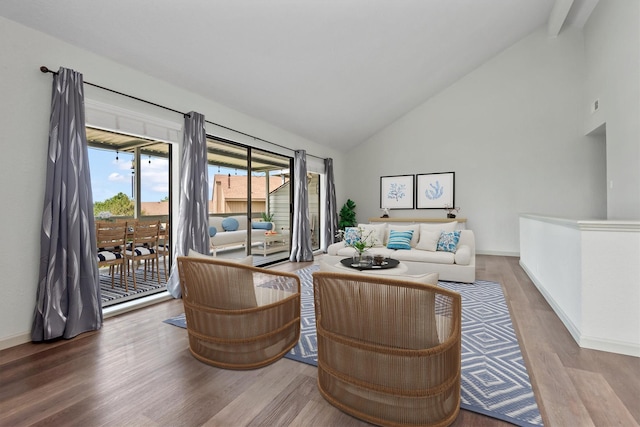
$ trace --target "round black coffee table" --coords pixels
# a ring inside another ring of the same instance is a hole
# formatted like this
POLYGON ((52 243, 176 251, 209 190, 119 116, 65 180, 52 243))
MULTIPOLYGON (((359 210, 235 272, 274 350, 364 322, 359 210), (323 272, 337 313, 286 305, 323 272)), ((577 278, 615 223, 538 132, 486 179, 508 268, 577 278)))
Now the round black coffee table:
POLYGON ((345 258, 339 261, 343 266, 359 270, 361 271, 366 270, 381 270, 394 268, 398 266, 400 262, 398 260, 389 258, 385 258, 382 265, 368 264, 369 265, 353 264, 353 258, 345 258))

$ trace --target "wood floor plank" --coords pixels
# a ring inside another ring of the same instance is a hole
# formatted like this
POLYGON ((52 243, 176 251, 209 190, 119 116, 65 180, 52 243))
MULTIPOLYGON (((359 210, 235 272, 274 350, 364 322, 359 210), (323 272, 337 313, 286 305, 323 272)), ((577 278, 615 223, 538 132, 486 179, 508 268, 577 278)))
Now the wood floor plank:
POLYGON ((556 354, 547 346, 543 343, 527 350, 532 361, 531 366, 535 373, 536 388, 539 393, 539 400, 544 403, 545 425, 562 426, 577 426, 586 427, 595 425, 586 407, 569 376, 556 354))
POLYGON ((568 373, 577 390, 580 397, 584 403, 592 417, 594 424, 600 426, 638 426, 638 424, 632 415, 601 374, 575 369, 567 369, 568 373))
MULTIPOLYGON (((84 334, 73 339, 41 344, 27 344, 0 351, 0 426, 60 425, 69 426, 190 426, 215 425, 332 426, 364 426, 368 424, 347 415, 325 401, 316 388, 316 367, 285 359, 265 368, 249 371, 222 370, 199 362, 189 352, 186 330, 161 322, 184 311, 180 300, 172 300, 107 319, 101 331, 84 334)), ((545 426, 638 425, 640 418, 640 358, 580 348, 518 263, 518 258, 478 255, 477 260, 477 279, 501 282, 545 426)), ((453 426, 508 426, 505 422, 467 411, 461 411, 453 426)), ((284 271, 295 271, 312 263, 285 263, 271 267, 284 271)))
POLYGON ((206 426, 229 425, 248 425, 264 411, 266 407, 274 403, 274 399, 281 393, 287 389, 291 390, 296 385, 300 385, 297 377, 290 375, 287 365, 281 360, 265 368, 260 369, 260 376, 255 378, 255 381, 250 385, 236 398, 227 405, 205 424, 206 426), (264 396, 269 396, 269 399, 264 399, 264 396))

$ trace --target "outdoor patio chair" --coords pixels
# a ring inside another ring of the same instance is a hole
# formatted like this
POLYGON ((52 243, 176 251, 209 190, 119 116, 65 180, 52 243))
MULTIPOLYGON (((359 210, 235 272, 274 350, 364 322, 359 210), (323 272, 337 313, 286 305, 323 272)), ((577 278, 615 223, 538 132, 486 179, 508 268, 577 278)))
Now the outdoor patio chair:
POLYGON ((147 281, 147 272, 149 265, 151 268, 151 279, 153 279, 155 270, 158 278, 158 283, 160 283, 159 270, 159 259, 157 249, 159 234, 159 221, 141 221, 139 220, 131 223, 127 223, 128 229, 128 237, 130 240, 125 253, 132 269, 134 287, 137 291, 136 274, 135 269, 140 261, 145 261, 144 268, 144 280, 147 281))
POLYGON ((252 369, 265 366, 278 360, 297 344, 300 334, 300 278, 292 273, 263 269, 251 266, 251 257, 246 258, 244 263, 201 256, 178 257, 177 261, 191 354, 201 361, 224 369, 252 369))
POLYGON ((127 261, 124 252, 127 231, 126 222, 104 222, 95 222, 96 234, 97 258, 98 268, 108 266, 111 277, 111 287, 114 288, 114 271, 116 266, 120 266, 120 278, 121 286, 124 281, 125 291, 128 291, 128 285, 126 275, 124 272, 127 261))
POLYGON ((400 426, 413 425, 445 426, 452 423, 459 413, 460 401, 461 353, 461 298, 459 294, 436 286, 372 275, 328 272, 317 272, 313 274, 318 350, 318 388, 324 398, 334 406, 355 417, 377 425, 400 426))

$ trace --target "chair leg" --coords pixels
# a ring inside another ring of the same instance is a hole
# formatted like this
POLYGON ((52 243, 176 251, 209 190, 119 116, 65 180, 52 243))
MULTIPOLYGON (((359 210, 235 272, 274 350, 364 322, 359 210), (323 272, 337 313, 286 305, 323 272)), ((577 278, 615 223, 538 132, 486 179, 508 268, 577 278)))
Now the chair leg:
POLYGON ((167 255, 167 251, 166 251, 164 252, 163 253, 163 260, 164 274, 164 278, 166 284, 168 280, 167 275, 167 260, 166 262, 167 255))
MULTIPOLYGON (((123 278, 124 276, 125 291, 128 292, 128 287, 127 274, 125 271, 125 263, 121 263, 123 264, 120 264, 120 276, 121 284, 122 286, 123 278)), ((128 260, 127 263, 126 261, 128 269, 128 260)))
POLYGON ((135 267, 135 260, 136 259, 132 260, 133 265, 132 268, 132 273, 134 286, 134 290, 137 290, 136 274, 135 267))

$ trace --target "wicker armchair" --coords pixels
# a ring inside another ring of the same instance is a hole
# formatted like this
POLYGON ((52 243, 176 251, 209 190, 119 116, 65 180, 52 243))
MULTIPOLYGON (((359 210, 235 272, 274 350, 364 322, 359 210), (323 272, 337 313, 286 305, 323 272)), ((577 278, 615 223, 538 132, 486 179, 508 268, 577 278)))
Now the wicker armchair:
POLYGON ((270 364, 282 357, 297 344, 300 334, 300 279, 296 274, 263 269, 228 260, 222 260, 211 257, 189 257, 177 259, 191 353, 199 360, 217 367, 229 369, 254 369, 270 364))
POLYGON ((451 424, 459 414, 460 398, 461 342, 461 298, 459 294, 436 286, 378 276, 317 271, 314 275, 314 291, 318 345, 318 387, 325 399, 338 408, 353 416, 378 425, 399 426, 418 425, 445 426, 451 424))

